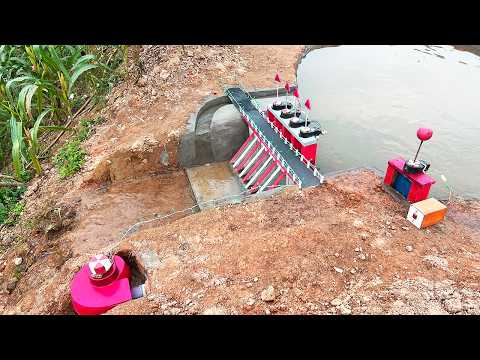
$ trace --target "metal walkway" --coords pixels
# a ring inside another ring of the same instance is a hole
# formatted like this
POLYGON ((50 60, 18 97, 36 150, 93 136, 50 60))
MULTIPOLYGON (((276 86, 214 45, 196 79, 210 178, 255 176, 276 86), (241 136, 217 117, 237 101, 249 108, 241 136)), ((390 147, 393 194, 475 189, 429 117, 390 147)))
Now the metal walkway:
POLYGON ((256 102, 246 91, 239 87, 230 87, 225 90, 226 94, 242 116, 254 135, 268 152, 274 161, 291 180, 301 188, 316 186, 322 183, 324 178, 318 171, 318 169, 294 149, 291 143, 286 140, 268 120, 262 113, 256 102))

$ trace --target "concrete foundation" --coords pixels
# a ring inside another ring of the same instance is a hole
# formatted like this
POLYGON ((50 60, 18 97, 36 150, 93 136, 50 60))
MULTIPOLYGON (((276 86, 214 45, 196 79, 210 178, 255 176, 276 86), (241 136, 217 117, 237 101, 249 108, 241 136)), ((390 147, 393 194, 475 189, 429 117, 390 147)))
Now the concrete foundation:
POLYGON ((233 172, 228 162, 219 162, 217 163, 207 164, 202 166, 198 166, 186 169, 186 172, 190 182, 192 190, 200 209, 201 210, 226 204, 240 203, 243 199, 245 190, 240 180, 233 172))
MULTIPOLYGON (((185 168, 218 162, 227 161, 231 158, 248 136, 248 128, 241 118, 240 114, 231 103, 227 96, 222 96, 218 97, 208 97, 195 114, 190 117, 185 134, 181 137, 178 155, 180 165, 185 168)), ((249 92, 253 97, 259 99, 272 97, 276 97, 276 89, 264 89, 249 92)), ((278 95, 285 96, 285 89, 281 88, 278 95)))

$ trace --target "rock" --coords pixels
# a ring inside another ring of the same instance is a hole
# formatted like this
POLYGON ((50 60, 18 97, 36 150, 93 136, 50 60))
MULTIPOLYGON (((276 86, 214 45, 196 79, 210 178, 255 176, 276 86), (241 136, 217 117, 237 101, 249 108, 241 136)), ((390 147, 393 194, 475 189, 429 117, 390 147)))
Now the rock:
POLYGON ((362 260, 365 260, 366 258, 365 254, 359 254, 358 258, 362 260))
POLYGON ((8 235, 4 235, 0 242, 1 242, 2 245, 7 246, 11 245, 15 240, 15 236, 7 234, 8 235))
POLYGON ((145 77, 141 77, 143 78, 140 78, 138 82, 137 81, 137 85, 140 87, 143 87, 147 85, 147 79, 145 77))
POLYGON ((266 315, 270 315, 271 313, 269 309, 265 309, 265 313, 266 315))
POLYGON ((258 277, 254 277, 253 280, 254 282, 258 282, 258 277))
POLYGON ((151 92, 152 96, 156 96, 157 95, 157 91, 154 89, 153 88, 151 92))
POLYGON ((24 260, 20 257, 18 257, 14 259, 14 264, 17 266, 21 265, 23 261, 24 260))
POLYGON ((17 278, 12 278, 7 282, 6 286, 6 290, 7 288, 8 293, 11 293, 16 287, 18 280, 17 278))
POLYGON ((262 301, 269 302, 274 301, 275 299, 275 291, 273 286, 271 285, 270 284, 267 288, 262 291, 261 296, 262 301))
POLYGON ((341 314, 344 315, 350 315, 352 311, 351 310, 347 305, 342 305, 337 308, 339 309, 341 314))
POLYGON ((342 304, 342 300, 340 298, 336 298, 334 299, 329 303, 333 306, 338 306, 342 304))
POLYGON ((462 303, 460 299, 458 298, 452 298, 444 301, 444 306, 446 310, 450 313, 454 314, 462 311, 462 303))
POLYGON ((424 257, 424 261, 426 261, 428 262, 435 267, 439 268, 446 271, 448 270, 448 261, 445 259, 441 257, 433 255, 429 255, 424 257))
POLYGON ((402 229, 406 231, 410 230, 408 229, 410 228, 406 226, 402 226, 402 229))
POLYGON ((363 221, 357 219, 357 220, 354 221, 353 224, 354 227, 359 228, 362 226, 363 226, 363 221))
POLYGON ((151 294, 147 296, 147 300, 152 301, 156 299, 154 298, 156 298, 154 294, 151 294))
POLYGON ((368 234, 364 232, 365 233, 361 233, 360 236, 362 240, 364 240, 368 239, 369 235, 368 234))
POLYGON ((337 273, 341 273, 340 274, 344 272, 344 270, 342 268, 334 267, 334 269, 337 273))
POLYGON ((355 252, 360 252, 361 250, 361 249, 357 247, 356 249, 355 247, 355 252))
POLYGON ((246 303, 247 303, 248 306, 251 306, 255 304, 255 299, 249 298, 251 299, 248 299, 246 303))
POLYGON ((353 268, 349 271, 353 274, 357 273, 355 272, 357 271, 353 268))
POLYGON ((408 245, 405 247, 408 252, 412 252, 413 250, 413 246, 409 245, 408 245))
POLYGON ((335 257, 339 257, 339 253, 335 253, 334 255, 335 257))
POLYGON ((220 307, 214 306, 205 310, 202 314, 205 315, 226 315, 226 311, 222 308, 220 307))
POLYGON ((163 69, 160 74, 160 78, 163 80, 166 80, 170 75, 170 73, 164 69, 163 69))

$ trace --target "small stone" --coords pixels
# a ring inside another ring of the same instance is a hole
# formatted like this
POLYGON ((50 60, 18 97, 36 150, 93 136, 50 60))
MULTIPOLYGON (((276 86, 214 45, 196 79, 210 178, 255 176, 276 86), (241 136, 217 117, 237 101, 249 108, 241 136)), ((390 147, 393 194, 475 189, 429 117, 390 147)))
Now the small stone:
POLYGON ((269 309, 265 309, 265 313, 266 315, 270 315, 271 313, 269 309))
POLYGON ((255 300, 251 298, 247 300, 247 305, 250 306, 254 305, 255 304, 255 300))
POLYGON ((261 296, 262 301, 269 302, 274 301, 275 297, 275 291, 273 286, 271 285, 270 284, 267 288, 262 291, 261 296))
POLYGON ((390 228, 392 230, 396 230, 396 227, 393 225, 391 225, 390 228))
POLYGON ((142 77, 137 83, 138 86, 143 87, 147 85, 147 79, 144 77, 142 77))
POLYGON ((226 311, 223 308, 214 306, 207 309, 203 312, 203 315, 226 315, 226 311))
POLYGON ((334 270, 338 273, 343 273, 344 271, 342 268, 334 267, 334 270))
POLYGON ((355 272, 357 271, 353 268, 349 271, 353 274, 357 273, 355 272))
POLYGON ((351 314, 351 310, 348 306, 344 305, 343 305, 339 307, 339 309, 342 315, 349 315, 351 314))
POLYGON ((386 223, 386 225, 390 225, 391 223, 391 221, 387 220, 386 223))
POLYGON ((153 294, 151 294, 147 296, 147 300, 151 301, 155 300, 155 295, 153 294))
POLYGON ((366 258, 367 257, 363 254, 361 254, 357 257, 361 259, 361 260, 365 260, 366 258))
POLYGON ((362 240, 364 240, 368 239, 369 235, 366 233, 361 233, 360 236, 362 240))
POLYGON ((408 252, 412 252, 413 250, 413 246, 409 245, 408 245, 405 247, 408 252))
POLYGON ((333 299, 330 303, 333 306, 338 306, 342 304, 342 300, 338 298, 333 299))
POLYGON ((246 284, 246 287, 250 288, 251 287, 254 285, 250 282, 246 284))
POLYGON ((355 252, 360 252, 361 250, 361 248, 357 247, 356 249, 355 247, 355 252))
POLYGON ((258 282, 259 278, 258 280, 258 277, 254 277, 253 281, 256 282, 258 282))
POLYGON ((353 223, 353 226, 357 228, 361 228, 359 227, 363 226, 363 221, 359 220, 355 220, 353 223))
POLYGON ((410 228, 406 226, 402 226, 402 229, 406 231, 410 230, 408 229, 410 228))
POLYGON ((9 293, 11 293, 16 287, 18 281, 17 278, 11 278, 7 283, 6 288, 9 293))
POLYGON ((445 308, 449 313, 453 313, 454 314, 462 311, 462 302, 457 298, 450 298, 452 299, 445 300, 444 303, 445 308))
POLYGON ((23 261, 24 260, 20 257, 18 257, 14 259, 14 264, 17 266, 21 265, 23 261))

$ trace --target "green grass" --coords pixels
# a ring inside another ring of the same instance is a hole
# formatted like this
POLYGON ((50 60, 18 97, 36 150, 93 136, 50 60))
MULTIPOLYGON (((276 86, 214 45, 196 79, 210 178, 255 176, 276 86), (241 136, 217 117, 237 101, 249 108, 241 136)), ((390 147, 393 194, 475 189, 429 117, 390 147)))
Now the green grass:
POLYGON ((10 225, 14 224, 23 210, 24 206, 25 205, 18 202, 21 197, 26 190, 25 186, 19 186, 15 188, 0 188, 0 224, 5 224, 10 225))
POLYGON ((58 170, 60 178, 65 179, 71 176, 80 170, 85 162, 86 153, 84 149, 80 146, 80 140, 74 139, 66 143, 53 158, 53 162, 55 166, 58 170))
POLYGON ((120 66, 125 60, 128 53, 128 47, 111 45, 99 46, 75 45, 0 45, 0 168, 12 166, 18 181, 27 164, 31 164, 36 174, 41 174, 43 170, 40 163, 42 152, 42 135, 46 132, 66 130, 63 126, 78 108, 82 106, 88 97, 93 97, 94 103, 101 101, 116 83, 123 77, 126 70, 120 66))
POLYGON ((97 118, 89 120, 90 119, 85 119, 80 121, 80 128, 76 136, 76 140, 77 139, 81 142, 82 142, 89 138, 94 132, 94 126, 100 124, 104 122, 104 118, 100 117, 97 117, 97 118))
POLYGON ((80 121, 79 128, 76 135, 64 145, 54 157, 53 162, 59 172, 60 178, 65 179, 79 171, 85 162, 86 153, 81 146, 81 143, 90 137, 95 132, 95 126, 104 122, 104 117, 98 117, 94 119, 84 119, 80 121))

